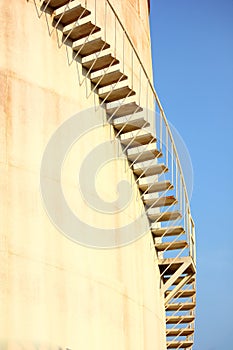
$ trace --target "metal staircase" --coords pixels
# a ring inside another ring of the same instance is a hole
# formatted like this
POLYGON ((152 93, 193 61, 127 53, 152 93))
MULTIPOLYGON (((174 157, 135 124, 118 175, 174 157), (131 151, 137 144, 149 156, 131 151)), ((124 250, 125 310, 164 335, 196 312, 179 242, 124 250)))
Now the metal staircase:
POLYGON ((158 260, 161 276, 161 292, 163 293, 166 318, 167 349, 192 349, 194 329, 196 296, 195 275, 195 229, 190 210, 189 200, 179 158, 170 128, 159 100, 148 75, 130 38, 111 4, 108 0, 104 0, 105 16, 110 10, 116 29, 116 22, 124 40, 112 43, 106 40, 106 29, 97 23, 97 3, 93 0, 88 9, 88 1, 64 0, 46 0, 38 1, 34 0, 38 13, 51 16, 51 24, 54 30, 62 31, 63 35, 62 45, 68 45, 73 51, 73 61, 77 58, 86 72, 86 76, 92 83, 93 91, 98 94, 101 106, 105 107, 108 120, 115 130, 115 137, 119 139, 121 143, 135 177, 150 225, 158 260), (154 117, 155 125, 151 129, 148 111, 151 107, 154 111, 154 117), (130 49, 130 57, 123 55, 126 43, 130 49), (117 55, 116 45, 123 45, 122 54, 117 55), (135 80, 134 73, 137 66, 140 72, 135 80), (130 69, 126 69, 126 62, 128 57, 130 69))

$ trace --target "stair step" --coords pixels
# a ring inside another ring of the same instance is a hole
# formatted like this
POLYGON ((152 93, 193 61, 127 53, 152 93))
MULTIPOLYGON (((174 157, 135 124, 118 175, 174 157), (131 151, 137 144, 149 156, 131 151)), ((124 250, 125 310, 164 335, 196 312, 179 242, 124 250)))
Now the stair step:
POLYGON ((101 36, 101 33, 97 32, 98 33, 93 34, 88 37, 85 37, 78 40, 74 41, 72 47, 74 51, 79 52, 80 55, 84 57, 84 56, 88 56, 102 50, 108 49, 111 46, 103 40, 101 36))
POLYGON ((189 315, 184 315, 180 316, 167 316, 166 319, 166 323, 169 324, 187 324, 191 323, 195 320, 195 316, 189 315))
POLYGON ((194 329, 192 328, 174 328, 172 329, 167 329, 166 331, 166 335, 170 337, 183 336, 188 336, 193 335, 194 331, 194 329))
POLYGON ((72 1, 72 2, 61 7, 54 11, 54 20, 57 21, 59 20, 59 24, 60 23, 64 25, 67 25, 76 21, 77 21, 77 19, 85 17, 91 13, 77 1, 72 1))
MULTIPOLYGON (((178 277, 174 283, 172 284, 174 285, 178 285, 181 281, 183 278, 184 277, 178 277)), ((190 279, 186 284, 188 284, 186 285, 191 284, 195 282, 195 277, 191 278, 190 279)), ((168 281, 170 277, 165 277, 163 278, 164 284, 168 281)))
POLYGON ((156 141, 155 137, 153 136, 151 132, 145 129, 139 129, 141 130, 137 130, 121 134, 120 139, 121 143, 125 146, 129 145, 130 143, 130 147, 133 147, 146 144, 152 141, 156 141))
POLYGON ((136 113, 131 115, 118 118, 116 118, 111 121, 115 129, 119 130, 123 129, 122 130, 123 133, 133 131, 150 125, 150 123, 145 120, 144 113, 142 112, 138 113, 136 113))
POLYGON ((93 72, 90 75, 90 80, 95 84, 99 83, 98 84, 99 87, 107 86, 117 82, 118 80, 122 81, 128 78, 127 77, 124 73, 122 73, 120 68, 120 64, 117 64, 110 67, 93 72))
POLYGON ((132 162, 140 162, 148 160, 155 158, 158 158, 162 156, 162 153, 157 149, 156 144, 157 143, 152 143, 148 145, 143 145, 139 147, 135 147, 130 149, 127 151, 127 155, 128 159, 132 162))
POLYGON ((173 242, 169 242, 155 243, 155 246, 158 251, 171 250, 176 250, 186 248, 188 247, 188 243, 185 241, 175 241, 173 242))
POLYGON ((167 342, 167 349, 175 349, 179 348, 177 349, 187 348, 191 347, 193 345, 193 341, 170 341, 172 342, 167 342))
MULTIPOLYGON (((174 196, 172 196, 158 197, 158 193, 149 193, 143 195, 143 200, 146 206, 154 208, 169 206, 175 205, 178 202, 174 196)), ((165 230, 164 231, 165 233, 165 230)))
POLYGON ((140 178, 139 181, 139 187, 143 192, 147 191, 152 192, 161 192, 169 189, 173 189, 173 185, 171 184, 169 180, 162 181, 158 181, 158 180, 157 176, 150 176, 148 177, 140 178))
POLYGON ((165 270, 166 271, 165 276, 169 276, 176 272, 185 262, 187 266, 187 267, 183 273, 191 276, 195 274, 196 270, 194 265, 193 260, 189 255, 188 257, 172 258, 168 258, 159 260, 159 265, 160 271, 163 275, 165 270))
POLYGON ((118 63, 120 62, 114 57, 113 57, 111 49, 107 49, 100 52, 96 53, 86 56, 82 58, 82 65, 87 69, 93 71, 99 70, 118 63))
POLYGON ((69 3, 69 0, 44 0, 43 3, 46 7, 46 5, 49 1, 49 5, 47 5, 51 8, 56 9, 60 7, 65 5, 65 4, 69 3))
MULTIPOLYGON (((194 296, 196 293, 195 289, 188 289, 186 290, 181 290, 179 291, 175 294, 175 298, 188 298, 194 296)), ((170 295, 168 294, 171 293, 171 289, 170 291, 166 291, 165 293, 165 297, 166 296, 170 295)))
POLYGON ((147 214, 150 220, 153 221, 162 222, 167 221, 171 221, 175 220, 180 219, 182 218, 182 214, 178 211, 166 212, 158 212, 158 209, 150 208, 147 212, 147 214))
POLYGON ((122 99, 128 96, 132 96, 135 95, 135 91, 132 90, 129 86, 128 82, 125 79, 124 81, 120 81, 111 85, 106 86, 98 89, 98 94, 101 99, 105 99, 106 102, 110 102, 122 99))
POLYGON ((166 308, 166 311, 186 311, 193 310, 195 308, 196 304, 194 303, 175 303, 173 304, 168 304, 166 308))
POLYGON ((165 164, 159 164, 156 159, 152 159, 154 160, 150 160, 143 162, 138 163, 133 166, 133 170, 135 174, 139 176, 142 174, 145 176, 155 175, 167 172, 168 170, 168 169, 165 164))
POLYGON ((139 112, 143 110, 142 107, 141 107, 138 105, 134 96, 132 96, 121 100, 113 102, 110 102, 106 104, 106 108, 107 114, 111 116, 114 114, 114 117, 118 117, 125 116, 139 112))
POLYGON ((185 232, 182 226, 178 226, 164 227, 161 228, 153 227, 153 223, 152 226, 152 233, 153 233, 155 237, 160 237, 164 236, 167 237, 174 236, 178 235, 185 234, 185 232))
POLYGON ((72 23, 68 25, 66 25, 63 29, 63 34, 68 37, 72 40, 78 40, 82 38, 87 37, 89 34, 94 33, 100 31, 100 28, 94 24, 93 18, 92 14, 78 20, 76 24, 72 23))

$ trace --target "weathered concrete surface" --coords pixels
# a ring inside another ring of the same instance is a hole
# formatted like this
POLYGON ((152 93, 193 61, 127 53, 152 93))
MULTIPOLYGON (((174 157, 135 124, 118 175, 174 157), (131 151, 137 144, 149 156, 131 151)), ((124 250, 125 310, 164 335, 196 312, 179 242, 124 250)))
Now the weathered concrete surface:
MULTIPOLYGON (((1 192, 0 213, 1 228, 0 235, 0 350, 8 350, 89 349, 161 350, 165 350, 165 325, 158 267, 155 262, 156 258, 150 233, 136 242, 123 248, 102 251, 83 247, 74 243, 60 234, 50 221, 44 210, 39 189, 39 176, 41 160, 44 149, 51 135, 62 122, 81 110, 96 105, 96 96, 91 91, 90 83, 85 81, 80 85, 84 78, 79 64, 68 65, 67 51, 64 46, 59 50, 56 33, 49 37, 46 17, 38 18, 33 1, 13 1, 9 7, 9 0, 3 0, 0 4, 1 31, 0 36, 1 53, 0 58, 0 80, 1 84, 0 97, 0 188, 1 192)), ((89 212, 80 198, 76 197, 76 188, 73 178, 78 166, 68 159, 67 170, 64 176, 64 187, 69 202, 82 218, 96 224, 119 227, 122 223, 131 221, 140 214, 141 204, 136 198, 137 194, 136 186, 133 187, 133 201, 123 214, 118 214, 113 218, 104 218, 95 212, 89 212)), ((122 177, 131 182, 132 173, 115 164, 102 172, 98 181, 99 190, 106 200, 113 200, 113 191, 122 177), (104 185, 110 180, 111 193, 104 185)), ((95 145, 110 138, 110 127, 108 126, 94 132, 91 136, 83 139, 80 152, 76 159, 77 163, 82 161, 84 155, 95 145)), ((119 9, 119 15, 123 15, 124 9, 119 9)))

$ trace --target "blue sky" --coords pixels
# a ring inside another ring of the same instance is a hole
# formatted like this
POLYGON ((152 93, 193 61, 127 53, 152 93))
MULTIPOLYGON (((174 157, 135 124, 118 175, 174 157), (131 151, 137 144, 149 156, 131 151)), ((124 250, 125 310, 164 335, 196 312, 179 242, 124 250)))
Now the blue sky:
POLYGON ((194 190, 191 203, 192 211, 196 224, 198 268, 197 281, 197 310, 195 343, 194 350, 208 350, 233 349, 233 323, 232 319, 233 309, 233 229, 231 224, 233 215, 233 85, 233 0, 151 0, 151 31, 155 86, 169 121, 175 126, 182 136, 189 150, 192 160, 194 171, 194 190))

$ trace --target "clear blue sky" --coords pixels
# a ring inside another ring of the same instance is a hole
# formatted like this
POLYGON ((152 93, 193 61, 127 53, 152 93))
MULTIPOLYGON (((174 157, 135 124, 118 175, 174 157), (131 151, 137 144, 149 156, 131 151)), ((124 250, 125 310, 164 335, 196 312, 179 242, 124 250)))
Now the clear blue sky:
POLYGON ((189 150, 192 159, 194 171, 194 190, 191 203, 192 211, 196 224, 198 264, 197 285, 197 310, 195 344, 194 350, 233 350, 233 230, 232 226, 233 210, 233 76, 233 0, 151 0, 151 28, 154 69, 154 83, 168 118, 181 134, 189 150))

